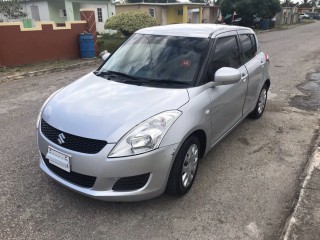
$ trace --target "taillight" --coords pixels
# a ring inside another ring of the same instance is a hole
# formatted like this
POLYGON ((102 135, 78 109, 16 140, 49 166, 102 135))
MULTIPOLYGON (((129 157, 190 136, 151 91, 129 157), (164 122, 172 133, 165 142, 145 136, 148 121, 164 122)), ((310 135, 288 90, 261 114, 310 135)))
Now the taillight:
POLYGON ((265 57, 266 61, 270 62, 270 60, 268 54, 265 53, 265 57))

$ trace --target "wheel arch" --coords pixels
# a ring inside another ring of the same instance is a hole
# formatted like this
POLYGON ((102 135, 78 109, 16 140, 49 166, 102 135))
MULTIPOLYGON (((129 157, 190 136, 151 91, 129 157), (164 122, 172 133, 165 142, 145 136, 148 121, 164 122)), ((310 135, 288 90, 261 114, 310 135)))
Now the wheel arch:
POLYGON ((271 83, 270 79, 267 79, 264 84, 267 86, 267 90, 269 90, 271 83))
POLYGON ((189 135, 186 139, 190 138, 190 137, 194 136, 198 138, 200 142, 200 156, 198 157, 202 158, 205 154, 207 145, 207 137, 205 131, 201 129, 197 129, 199 130, 196 130, 189 135))

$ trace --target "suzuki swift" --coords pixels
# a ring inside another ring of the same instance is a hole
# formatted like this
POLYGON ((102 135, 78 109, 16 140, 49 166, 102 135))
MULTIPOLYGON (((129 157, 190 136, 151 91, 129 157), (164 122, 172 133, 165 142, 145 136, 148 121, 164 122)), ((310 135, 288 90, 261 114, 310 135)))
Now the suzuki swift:
POLYGON ((49 176, 61 184, 84 195, 101 200, 116 201, 134 201, 152 198, 160 195, 165 192, 180 196, 188 192, 195 179, 199 162, 207 153, 247 116, 257 119, 264 113, 270 81, 268 72, 269 64, 268 56, 260 51, 257 37, 251 29, 242 27, 207 24, 177 24, 142 29, 136 32, 127 40, 96 70, 52 94, 42 107, 37 122, 37 137, 40 156, 40 167, 49 176))

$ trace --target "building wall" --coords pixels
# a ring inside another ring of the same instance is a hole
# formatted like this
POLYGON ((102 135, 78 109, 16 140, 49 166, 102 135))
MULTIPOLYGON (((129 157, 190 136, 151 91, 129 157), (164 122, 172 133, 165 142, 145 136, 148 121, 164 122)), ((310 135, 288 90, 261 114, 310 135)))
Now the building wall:
POLYGON ((31 6, 38 6, 40 18, 40 21, 50 21, 50 16, 48 4, 46 1, 42 1, 40 2, 36 2, 32 3, 32 2, 24 4, 25 5, 28 16, 27 18, 32 19, 31 10, 31 6))
POLYGON ((81 10, 80 3, 76 2, 73 2, 74 19, 76 21, 77 21, 81 20, 80 13, 80 8, 81 10))
POLYGON ((170 24, 183 23, 183 6, 172 6, 172 5, 167 7, 167 24, 170 24))
POLYGON ((202 17, 204 21, 204 23, 215 23, 217 21, 218 15, 218 7, 204 7, 203 10, 203 17, 202 17))
POLYGON ((32 19, 31 8, 31 6, 38 6, 39 13, 40 17, 40 21, 50 21, 50 16, 49 9, 47 1, 37 1, 33 2, 29 2, 23 3, 21 4, 23 9, 24 9, 27 14, 27 17, 25 18, 32 19))
MULTIPOLYGON (((23 21, 23 19, 32 19, 31 8, 31 6, 38 6, 40 21, 51 21, 51 20, 48 1, 34 1, 30 2, 24 2, 20 4, 22 8, 27 14, 28 15, 24 18, 18 19, 7 19, 2 15, 0 13, 0 19, 1 19, 5 22, 12 22, 23 21)), ((33 25, 35 26, 35 21, 33 21, 33 25)))
POLYGON ((97 2, 87 3, 88 1, 85 3, 80 3, 80 8, 83 9, 94 9, 96 22, 97 31, 100 32, 106 32, 105 28, 104 30, 104 25, 107 19, 113 16, 112 14, 116 13, 115 12, 115 6, 112 4, 105 2, 106 3, 97 2), (102 9, 102 16, 103 20, 102 22, 98 22, 98 14, 97 9, 100 8, 102 9))
POLYGON ((61 17, 60 14, 59 9, 64 10, 66 9, 64 1, 60 1, 62 0, 58 1, 48 1, 49 11, 50 16, 50 20, 55 22, 58 23, 62 23, 66 21, 67 21, 67 17, 61 17))
POLYGON ((121 13, 128 12, 137 12, 149 14, 150 7, 155 9, 155 18, 158 24, 161 25, 163 24, 162 13, 162 8, 161 6, 147 5, 131 5, 133 6, 127 5, 116 5, 116 13, 117 15, 121 13))
POLYGON ((282 9, 282 12, 276 14, 276 25, 289 25, 299 23, 300 19, 299 18, 299 13, 296 12, 292 9, 282 9))
MULTIPOLYGON (((191 9, 199 9, 199 5, 198 7, 194 6, 182 5, 169 5, 163 6, 148 4, 149 5, 144 4, 140 5, 139 4, 135 4, 133 5, 116 5, 116 14, 119 14, 125 12, 140 12, 149 14, 149 12, 150 8, 154 8, 156 11, 156 20, 159 25, 171 24, 182 23, 187 23, 188 21, 188 7, 191 9)), ((197 20, 197 22, 199 18, 198 16, 197 20)))
POLYGON ((45 61, 61 59, 75 59, 80 57, 79 42, 79 34, 87 29, 87 22, 85 21, 74 23, 66 23, 66 27, 57 28, 53 22, 43 22, 42 25, 39 21, 36 28, 24 29, 21 22, 11 23, 0 23, 0 66, 15 66, 40 62, 45 61))

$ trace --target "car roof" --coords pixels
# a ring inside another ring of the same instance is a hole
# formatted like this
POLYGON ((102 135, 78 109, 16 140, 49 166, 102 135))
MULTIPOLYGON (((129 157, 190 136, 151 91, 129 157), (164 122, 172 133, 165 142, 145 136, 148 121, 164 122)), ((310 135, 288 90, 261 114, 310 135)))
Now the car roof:
POLYGON ((226 30, 227 31, 244 29, 245 30, 252 30, 249 28, 237 26, 233 26, 222 24, 170 24, 172 25, 167 25, 151 27, 138 30, 136 33, 141 34, 160 35, 171 36, 194 37, 203 38, 207 38, 211 36, 214 32, 222 30, 226 30))

